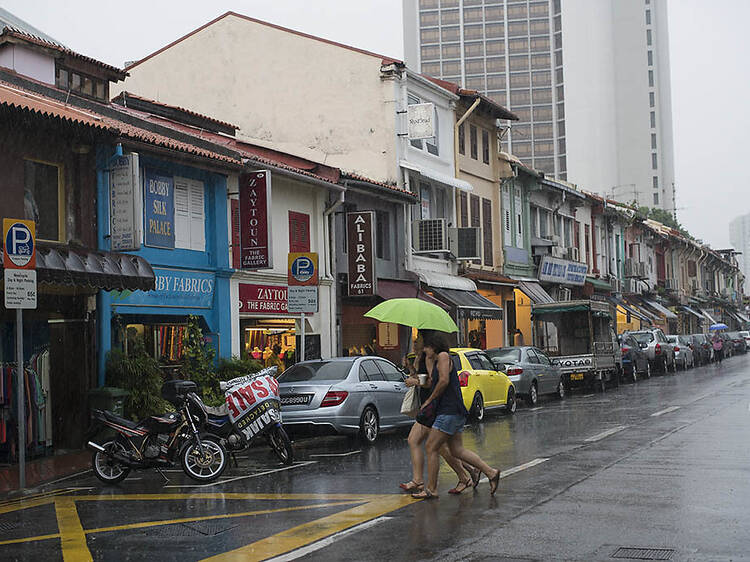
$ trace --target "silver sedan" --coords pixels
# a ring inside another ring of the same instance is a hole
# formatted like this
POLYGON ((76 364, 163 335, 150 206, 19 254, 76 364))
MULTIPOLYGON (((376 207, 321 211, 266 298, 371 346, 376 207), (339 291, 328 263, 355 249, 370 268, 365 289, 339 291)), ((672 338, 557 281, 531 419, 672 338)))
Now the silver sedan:
POLYGON ((321 434, 331 433, 358 435, 367 443, 374 443, 381 431, 410 426, 414 420, 400 413, 403 398, 407 390, 402 373, 388 360, 377 357, 344 357, 321 360, 304 361, 289 368, 278 377, 283 424, 290 432, 321 434))
POLYGON ((554 394, 561 398, 565 397, 565 387, 559 364, 555 365, 543 351, 533 346, 521 346, 489 349, 485 352, 500 371, 504 372, 513 383, 517 392, 531 406, 536 405, 539 396, 543 394, 554 394))

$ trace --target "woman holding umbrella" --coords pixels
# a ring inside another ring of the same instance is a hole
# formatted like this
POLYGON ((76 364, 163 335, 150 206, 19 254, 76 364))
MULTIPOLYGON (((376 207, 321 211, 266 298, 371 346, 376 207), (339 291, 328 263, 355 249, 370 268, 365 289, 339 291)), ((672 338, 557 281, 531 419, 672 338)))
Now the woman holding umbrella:
POLYGON ((714 332, 712 339, 712 345, 714 352, 714 358, 720 365, 723 358, 724 352, 724 348, 723 350, 724 343, 723 339, 719 333, 720 330, 723 330, 728 328, 726 324, 721 323, 717 323, 710 326, 709 330, 714 332))

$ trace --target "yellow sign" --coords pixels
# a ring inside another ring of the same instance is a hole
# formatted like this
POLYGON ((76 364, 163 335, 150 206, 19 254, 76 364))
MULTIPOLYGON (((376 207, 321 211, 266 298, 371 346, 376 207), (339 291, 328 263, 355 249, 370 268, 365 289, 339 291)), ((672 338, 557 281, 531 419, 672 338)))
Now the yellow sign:
POLYGON ((317 286, 319 278, 318 271, 318 254, 314 252, 306 252, 302 253, 288 253, 288 286, 317 286))

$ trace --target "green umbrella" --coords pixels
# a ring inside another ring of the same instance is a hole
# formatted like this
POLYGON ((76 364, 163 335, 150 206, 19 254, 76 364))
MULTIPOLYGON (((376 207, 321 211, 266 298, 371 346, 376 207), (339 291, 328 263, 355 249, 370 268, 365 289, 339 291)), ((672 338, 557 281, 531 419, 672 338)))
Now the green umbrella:
POLYGON ((384 322, 395 323, 419 329, 425 329, 436 330, 450 333, 459 331, 457 326, 445 310, 434 304, 415 298, 398 298, 386 300, 369 310, 364 316, 384 322))

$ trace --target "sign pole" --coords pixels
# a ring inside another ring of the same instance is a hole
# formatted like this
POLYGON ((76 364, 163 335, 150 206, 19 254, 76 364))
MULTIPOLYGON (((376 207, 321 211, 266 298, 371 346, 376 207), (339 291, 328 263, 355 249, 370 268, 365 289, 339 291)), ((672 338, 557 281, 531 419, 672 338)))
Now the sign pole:
POLYGON ((300 361, 305 361, 305 314, 303 311, 301 314, 301 322, 300 345, 301 348, 300 352, 300 361))
POLYGON ((18 308, 16 311, 16 349, 17 371, 17 378, 18 418, 17 422, 18 428, 18 443, 17 447, 19 467, 19 490, 23 490, 26 486, 25 477, 25 417, 24 381, 23 340, 23 328, 22 309, 18 308))

